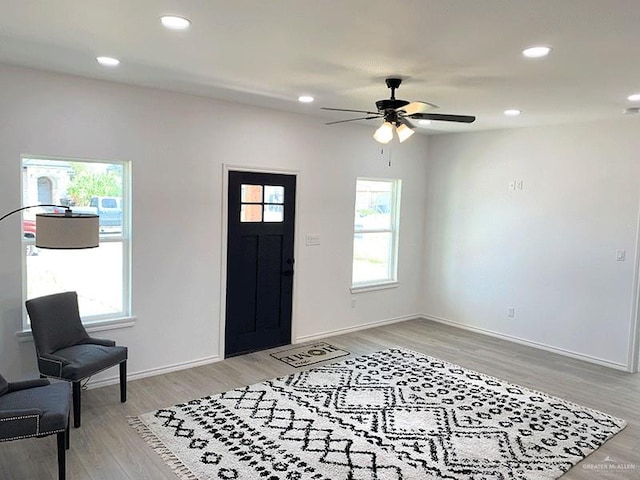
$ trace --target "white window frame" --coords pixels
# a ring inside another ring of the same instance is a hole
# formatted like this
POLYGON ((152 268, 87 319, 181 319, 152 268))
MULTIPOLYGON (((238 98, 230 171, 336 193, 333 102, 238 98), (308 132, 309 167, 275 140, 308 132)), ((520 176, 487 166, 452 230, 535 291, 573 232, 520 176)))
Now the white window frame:
POLYGON ((362 181, 386 182, 391 184, 391 220, 389 228, 379 229, 370 229, 359 227, 356 221, 356 212, 357 206, 354 201, 354 228, 353 241, 354 243, 357 235, 362 235, 380 233, 391 233, 391 245, 388 252, 388 259, 390 276, 386 278, 373 279, 365 281, 357 282, 353 282, 353 272, 355 257, 355 247, 352 252, 352 283, 350 289, 352 293, 396 287, 398 284, 398 260, 399 238, 399 227, 401 196, 401 179, 397 179, 366 177, 357 177, 355 189, 357 197, 358 183, 362 181))
MULTIPOLYGON (((103 330, 110 325, 119 326, 117 325, 128 326, 133 319, 131 315, 131 185, 131 161, 76 158, 34 155, 21 155, 21 173, 24 169, 25 160, 40 160, 83 163, 96 163, 120 165, 122 169, 122 228, 119 235, 111 233, 107 235, 100 233, 100 243, 107 243, 116 242, 122 244, 122 311, 113 313, 82 316, 82 323, 88 327, 93 327, 91 331, 103 330)), ((26 250, 28 245, 35 245, 35 239, 23 237, 22 257, 22 306, 27 301, 27 255, 26 250)), ((23 333, 28 335, 31 329, 26 309, 23 308, 23 333)), ((21 174, 21 202, 24 207, 24 199, 25 177, 21 174)), ((53 203, 57 203, 54 198, 53 203)))

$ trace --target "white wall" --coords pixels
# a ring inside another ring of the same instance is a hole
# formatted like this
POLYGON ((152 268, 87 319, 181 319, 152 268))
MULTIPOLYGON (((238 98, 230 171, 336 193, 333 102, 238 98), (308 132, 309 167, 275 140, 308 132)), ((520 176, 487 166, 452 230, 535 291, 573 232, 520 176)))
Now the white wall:
MULTIPOLYGON (((421 313, 422 256, 423 246, 427 137, 417 135, 403 145, 393 145, 391 168, 371 137, 373 126, 324 126, 320 119, 202 98, 0 65, 0 213, 20 206, 20 154, 132 161, 133 180, 133 242, 132 265, 133 314, 138 318, 134 327, 100 333, 130 347, 129 371, 134 374, 219 358, 223 210, 222 206, 223 164, 287 169, 299 171, 294 328, 297 338, 309 338, 330 332, 421 313), (357 175, 403 179, 400 251, 400 286, 394 289, 358 295, 356 309, 351 309, 350 292, 353 210, 357 175), (321 234, 321 246, 306 247, 303 242, 307 233, 321 234)), ((22 326, 20 216, 13 216, 0 224, 0 372, 12 380, 37 374, 33 342, 19 343, 15 334, 22 326)), ((116 371, 105 374, 114 378, 116 371)))
MULTIPOLYGON (((20 154, 130 160, 133 167, 133 313, 137 318, 135 326, 102 333, 130 347, 130 373, 143 373, 218 359, 222 274, 222 164, 299 171, 294 320, 295 340, 303 340, 421 313, 470 328, 493 332, 615 366, 629 365, 639 207, 640 152, 639 117, 579 125, 425 137, 417 135, 404 144, 392 144, 392 166, 388 167, 389 149, 381 156, 379 145, 371 139, 372 127, 353 125, 326 127, 320 119, 196 97, 0 65, 0 214, 20 206, 20 154), (403 179, 399 288, 358 294, 352 310, 350 285, 354 188, 357 175, 403 179), (321 245, 305 247, 304 236, 310 233, 321 235, 321 245), (523 180, 523 191, 507 189, 511 180, 523 180), (615 261, 616 250, 626 250, 626 262, 615 261), (516 309, 513 320, 506 315, 510 305, 516 309)), ((20 216, 13 216, 0 224, 0 371, 12 380, 37 374, 33 343, 20 343, 14 334, 22 328, 20 216)))
POLYGON ((523 340, 613 366, 629 368, 632 315, 635 304, 634 276, 637 259, 640 176, 640 117, 625 117, 618 120, 576 125, 440 136, 430 139, 427 198, 424 312, 434 318, 523 340), (523 190, 509 190, 509 182, 523 180, 523 190), (616 250, 626 250, 626 262, 616 261, 616 250), (508 318, 508 307, 515 307, 515 318, 508 318))

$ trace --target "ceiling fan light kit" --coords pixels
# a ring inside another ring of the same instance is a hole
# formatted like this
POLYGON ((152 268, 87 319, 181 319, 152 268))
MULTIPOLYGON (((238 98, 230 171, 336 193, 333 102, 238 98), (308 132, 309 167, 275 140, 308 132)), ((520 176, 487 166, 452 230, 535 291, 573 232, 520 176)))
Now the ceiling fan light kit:
POLYGON ((385 121, 373 134, 373 138, 377 141, 382 144, 386 144, 390 142, 393 138, 393 125, 389 122, 385 121))
POLYGON ((437 106, 427 102, 416 101, 412 102, 395 98, 395 91, 402 82, 402 78, 386 78, 386 86, 391 89, 391 95, 389 99, 377 100, 376 105, 377 111, 370 111, 322 107, 325 110, 349 112, 365 114, 368 116, 330 122, 325 123, 327 125, 362 120, 377 119, 382 118, 384 122, 372 135, 375 140, 383 144, 389 143, 393 138, 394 125, 400 142, 404 141, 413 135, 415 127, 410 120, 423 121, 443 121, 463 123, 471 123, 475 120, 475 116, 428 113, 429 110, 438 108, 437 106))
POLYGON ((399 142, 401 143, 403 142, 415 133, 416 132, 405 124, 401 124, 396 128, 396 132, 398 136, 399 142))

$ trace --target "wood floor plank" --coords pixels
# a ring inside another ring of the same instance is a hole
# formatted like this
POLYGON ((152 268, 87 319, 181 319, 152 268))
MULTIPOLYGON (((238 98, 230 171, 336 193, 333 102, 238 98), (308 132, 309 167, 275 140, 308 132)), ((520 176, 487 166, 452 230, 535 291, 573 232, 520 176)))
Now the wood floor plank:
MULTIPOLYGON (((405 322, 334 337, 325 340, 355 356, 397 346, 401 346, 533 389, 541 391, 626 419, 628 427, 562 477, 562 480, 631 480, 640 478, 640 375, 626 373, 491 337, 424 320, 412 320, 405 322), (617 471, 596 470, 612 463, 630 468, 617 471)), ((120 404, 118 385, 84 391, 82 428, 72 430, 71 447, 67 454, 68 480, 176 480, 176 476, 164 462, 128 424, 126 416, 140 414, 163 407, 300 371, 270 356, 268 350, 230 359, 213 364, 129 382, 127 403, 120 404)), ((57 480, 55 437, 0 443, 0 480, 57 480)))

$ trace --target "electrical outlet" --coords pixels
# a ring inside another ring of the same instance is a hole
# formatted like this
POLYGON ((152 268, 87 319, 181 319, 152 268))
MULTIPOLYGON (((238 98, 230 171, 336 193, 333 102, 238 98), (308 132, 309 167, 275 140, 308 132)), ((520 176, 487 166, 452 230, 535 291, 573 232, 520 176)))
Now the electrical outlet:
POLYGON ((523 180, 511 180, 508 185, 508 189, 512 191, 516 191, 517 190, 522 191, 523 189, 523 180))
POLYGON ((357 299, 353 298, 351 300, 351 308, 355 308, 356 306, 356 300, 357 299))
POLYGON ((513 307, 509 307, 508 310, 508 317, 513 318, 515 317, 515 308, 513 307))

